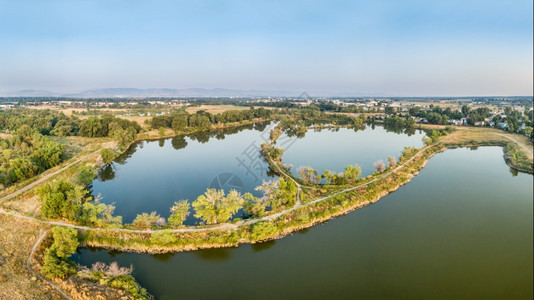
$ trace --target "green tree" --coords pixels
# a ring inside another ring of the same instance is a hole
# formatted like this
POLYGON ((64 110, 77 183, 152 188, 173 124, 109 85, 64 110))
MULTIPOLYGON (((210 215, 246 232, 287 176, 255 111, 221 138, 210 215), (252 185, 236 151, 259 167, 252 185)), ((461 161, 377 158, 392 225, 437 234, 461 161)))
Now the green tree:
POLYGON ((168 219, 168 223, 171 225, 176 226, 180 226, 186 219, 189 214, 190 205, 188 201, 189 200, 183 200, 179 201, 176 201, 170 210, 171 214, 168 219))
POLYGON ((86 137, 102 137, 107 135, 107 132, 104 127, 102 123, 102 120, 97 117, 91 117, 81 122, 80 126, 79 135, 86 137))
POLYGON ((350 165, 347 166, 343 175, 344 179, 350 183, 352 183, 356 181, 360 175, 361 173, 361 169, 356 163, 354 166, 350 165))
POLYGON ((164 230, 152 233, 150 239, 151 243, 158 245, 172 245, 172 244, 177 242, 178 240, 176 236, 172 231, 167 229, 168 230, 164 230))
POLYGON ((107 148, 103 148, 101 151, 101 156, 105 164, 107 164, 111 162, 115 159, 116 155, 116 153, 111 149, 107 148))
POLYGON ((82 166, 77 176, 76 177, 76 183, 80 185, 85 186, 89 185, 93 180, 96 175, 92 168, 89 166, 82 166))
POLYGON ((196 201, 193 202, 193 206, 195 210, 195 217, 199 218, 208 224, 214 224, 227 221, 244 205, 244 199, 237 191, 233 190, 225 197, 224 190, 208 189, 205 194, 198 197, 196 201))
POLYGON ((266 238, 276 233, 277 232, 277 228, 273 223, 269 222, 260 222, 253 224, 251 227, 251 239, 254 241, 264 240, 266 238))
POLYGON ((326 181, 326 184, 331 184, 333 183, 334 175, 331 170, 324 170, 322 176, 326 181))
POLYGON ((146 228, 148 228, 155 224, 160 220, 160 216, 154 211, 149 214, 146 213, 138 214, 134 220, 132 224, 137 227, 146 228))
POLYGON ((102 227, 119 227, 122 223, 122 216, 112 216, 115 208, 113 205, 108 205, 101 203, 99 203, 99 199, 97 199, 93 201, 87 201, 83 204, 83 208, 78 218, 78 222, 82 224, 95 226, 102 227))
POLYGON ((79 214, 88 191, 76 186, 73 184, 62 179, 47 185, 41 187, 36 190, 39 199, 42 204, 41 208, 41 212, 44 217, 52 219, 64 218, 70 220, 75 220, 79 214))
POLYGON ((175 116, 172 120, 172 128, 175 132, 179 132, 184 130, 187 126, 188 125, 187 118, 186 116, 175 116))
POLYGON ((68 260, 68 259, 76 250, 79 244, 76 230, 72 228, 59 227, 55 227, 52 229, 53 237, 53 243, 49 249, 45 253, 43 266, 40 273, 49 278, 63 278, 66 276, 75 272, 74 263, 68 260))

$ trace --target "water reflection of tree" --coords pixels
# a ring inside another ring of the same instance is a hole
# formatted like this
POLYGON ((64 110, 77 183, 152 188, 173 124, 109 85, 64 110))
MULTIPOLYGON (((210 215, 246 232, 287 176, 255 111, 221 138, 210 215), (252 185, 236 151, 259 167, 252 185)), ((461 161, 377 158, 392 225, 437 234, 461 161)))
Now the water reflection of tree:
POLYGON ((100 172, 97 178, 102 182, 103 182, 114 179, 115 177, 115 171, 113 165, 114 164, 107 164, 100 172))
MULTIPOLYGON (((383 127, 386 131, 387 132, 392 132, 398 134, 405 134, 409 136, 414 135, 416 131, 416 128, 411 127, 409 128, 398 127, 385 125, 383 127)), ((374 130, 374 127, 373 128, 374 130)))
POLYGON ((124 165, 129 158, 136 152, 137 148, 138 147, 142 148, 142 146, 143 142, 137 142, 133 144, 127 149, 127 150, 117 157, 114 161, 115 162, 119 164, 124 165))
POLYGON ((254 130, 262 132, 265 130, 270 123, 271 122, 263 122, 259 123, 255 123, 254 126, 254 130))
POLYGON ((204 131, 200 131, 202 132, 197 132, 190 135, 188 136, 193 140, 195 140, 199 142, 200 143, 207 143, 211 137, 213 133, 214 132, 204 131))
POLYGON ((177 150, 185 148, 188 144, 184 136, 177 136, 173 138, 172 139, 171 144, 174 149, 177 150))

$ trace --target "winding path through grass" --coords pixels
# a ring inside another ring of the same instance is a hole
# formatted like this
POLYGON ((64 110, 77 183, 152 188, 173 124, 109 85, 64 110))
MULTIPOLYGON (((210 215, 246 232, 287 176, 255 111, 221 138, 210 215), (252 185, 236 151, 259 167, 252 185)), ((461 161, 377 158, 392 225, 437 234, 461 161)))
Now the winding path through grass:
MULTIPOLYGON (((147 229, 109 228, 103 228, 84 226, 68 223, 61 221, 53 221, 45 220, 30 216, 23 215, 0 208, 0 214, 8 215, 13 217, 55 226, 59 226, 73 228, 81 230, 111 231, 116 232, 143 233, 153 233, 166 230, 167 231, 178 233, 199 232, 217 230, 234 230, 241 226, 246 226, 265 221, 270 221, 295 210, 304 207, 323 201, 330 198, 356 189, 360 187, 368 185, 389 175, 399 170, 412 161, 419 155, 435 144, 426 146, 421 149, 409 159, 394 169, 387 172, 367 182, 347 188, 330 195, 320 198, 314 200, 304 204, 300 202, 301 185, 286 173, 276 164, 275 164, 281 173, 292 180, 298 186, 297 195, 297 200, 294 206, 274 214, 260 218, 240 221, 234 224, 228 223, 220 224, 215 226, 198 228, 159 229, 147 229)), ((0 203, 34 187, 36 185, 66 169, 86 157, 94 153, 91 153, 42 178, 0 199, 0 203)))

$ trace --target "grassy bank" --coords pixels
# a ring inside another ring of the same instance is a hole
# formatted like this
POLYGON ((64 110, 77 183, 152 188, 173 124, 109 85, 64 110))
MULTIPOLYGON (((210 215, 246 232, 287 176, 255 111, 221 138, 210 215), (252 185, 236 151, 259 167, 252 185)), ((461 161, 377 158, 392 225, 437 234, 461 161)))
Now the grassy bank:
POLYGON ((275 215, 259 222, 249 221, 233 229, 208 230, 200 232, 174 232, 170 230, 164 230, 154 233, 113 232, 97 230, 83 231, 82 245, 87 246, 136 252, 155 253, 189 251, 207 248, 231 247, 244 243, 256 243, 262 241, 281 238, 295 231, 309 227, 347 213, 355 209, 374 203, 384 196, 410 181, 426 163, 429 158, 436 153, 445 149, 443 145, 437 144, 426 148, 411 158, 406 158, 407 163, 402 167, 390 173, 379 173, 356 182, 357 186, 343 192, 338 192, 324 198, 315 199, 305 204, 295 207, 280 215, 275 215))

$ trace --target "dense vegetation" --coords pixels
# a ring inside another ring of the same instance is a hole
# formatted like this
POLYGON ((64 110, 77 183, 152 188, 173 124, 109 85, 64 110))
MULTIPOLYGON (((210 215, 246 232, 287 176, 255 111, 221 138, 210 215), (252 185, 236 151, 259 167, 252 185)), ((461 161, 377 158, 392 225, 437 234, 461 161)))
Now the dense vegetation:
POLYGON ((80 121, 76 116, 68 117, 62 113, 50 110, 14 109, 4 111, 0 111, 0 131, 6 132, 0 140, 0 184, 7 186, 30 178, 63 162, 66 158, 64 145, 56 141, 55 137, 71 136, 100 137, 111 137, 123 147, 127 145, 136 138, 141 128, 137 123, 107 115, 100 117, 91 117, 86 120, 80 121))
POLYGON ((71 228, 57 227, 52 228, 53 238, 53 243, 46 251, 43 260, 43 266, 40 273, 49 278, 63 278, 76 272, 75 266, 73 262, 68 259, 76 250, 79 244, 76 230, 71 228))
POLYGON ((31 129, 28 125, 23 125, 8 138, 4 139, 0 138, 0 183, 6 186, 32 177, 44 171, 61 163, 65 158, 65 150, 64 146, 58 143, 36 131, 31 129))
POLYGON ((190 114, 183 109, 172 111, 171 113, 153 117, 150 122, 150 126, 154 129, 165 128, 171 128, 176 132, 182 132, 188 129, 210 129, 213 125, 230 123, 246 121, 246 120, 250 121, 256 118, 269 119, 272 115, 272 111, 261 108, 249 108, 251 109, 241 111, 235 110, 230 110, 217 114, 212 114, 208 112, 200 110, 194 114, 190 114))
POLYGON ((36 192, 39 197, 39 200, 42 204, 41 209, 41 213, 45 218, 54 219, 63 219, 77 222, 81 224, 102 227, 107 227, 120 226, 122 222, 122 217, 118 216, 113 216, 114 206, 101 203, 96 199, 89 195, 87 190, 83 188, 65 180, 59 180, 38 188, 36 192))

